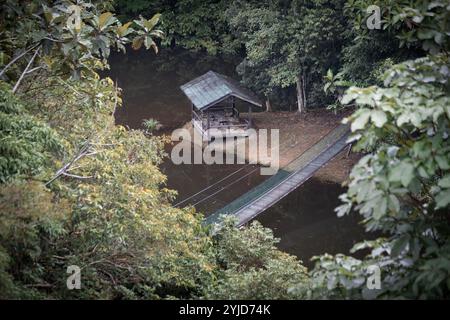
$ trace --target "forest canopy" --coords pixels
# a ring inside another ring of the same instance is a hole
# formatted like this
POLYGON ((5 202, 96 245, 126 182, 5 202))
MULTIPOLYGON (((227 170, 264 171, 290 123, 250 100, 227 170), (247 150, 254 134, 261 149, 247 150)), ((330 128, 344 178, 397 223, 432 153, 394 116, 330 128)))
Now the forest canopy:
POLYGON ((113 2, 78 2, 78 9, 69 1, 6 1, 2 6, 2 38, 0 49, 2 56, 0 95, 1 132, 0 241, 0 298, 52 298, 139 299, 218 297, 244 298, 267 297, 289 298, 288 289, 306 277, 306 269, 294 258, 277 250, 272 232, 254 223, 243 239, 231 223, 215 236, 211 236, 207 228, 202 225, 202 216, 189 209, 183 210, 172 207, 174 192, 164 187, 166 179, 157 166, 162 162, 165 138, 152 135, 149 131, 131 130, 115 125, 114 111, 121 106, 121 91, 111 79, 99 77, 98 71, 107 68, 110 49, 124 50, 129 43, 135 49, 142 47, 157 51, 156 40, 164 35, 158 28, 160 14, 121 23, 111 11, 113 2), (72 265, 81 266, 83 277, 83 290, 68 291, 66 286, 67 268, 72 265), (236 280, 241 284, 241 290, 232 293, 224 289, 236 280), (79 9, 81 13, 79 24, 70 22, 71 15, 79 9), (270 277, 273 273, 286 280, 271 286, 270 277), (261 290, 253 285, 259 281, 261 290))
POLYGON ((445 0, 427 1, 307 0, 229 1, 223 0, 133 1, 5 0, 0 3, 0 299, 74 299, 85 298, 96 299, 239 299, 448 298, 450 289, 450 155, 449 136, 450 114, 450 4, 445 0), (203 224, 203 215, 192 209, 174 208, 175 191, 166 188, 166 178, 160 169, 167 139, 148 130, 131 130, 115 124, 114 113, 122 105, 121 90, 113 80, 99 74, 109 68, 108 59, 112 50, 159 50, 170 47, 204 51, 211 55, 232 55, 241 59, 237 69, 242 81, 266 100, 267 109, 285 109, 293 103, 302 115, 313 107, 352 110, 346 121, 351 127, 351 143, 364 155, 352 170, 337 215, 360 214, 366 231, 382 235, 377 239, 356 244, 352 251, 370 252, 364 257, 324 254, 315 258, 315 267, 308 271, 298 259, 277 249, 273 232, 256 222, 240 231, 230 219, 215 233, 203 224), (79 265, 83 273, 83 290, 67 291, 66 270, 69 265, 79 265), (383 269, 381 290, 368 291, 365 282, 373 265, 383 269), (374 3, 380 7, 382 29, 367 29, 368 7, 374 3))

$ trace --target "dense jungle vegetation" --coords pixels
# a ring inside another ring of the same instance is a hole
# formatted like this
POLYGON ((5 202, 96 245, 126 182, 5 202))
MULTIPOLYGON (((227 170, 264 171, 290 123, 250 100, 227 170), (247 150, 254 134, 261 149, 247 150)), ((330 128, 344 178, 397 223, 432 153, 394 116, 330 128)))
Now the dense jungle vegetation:
POLYGON ((450 289, 450 151, 449 136, 450 114, 450 4, 448 0, 425 1, 307 0, 230 1, 226 0, 122 0, 110 1, 28 0, 24 1, 0 0, 0 298, 69 299, 156 299, 189 298, 263 299, 406 298, 448 298, 450 289), (242 58, 237 70, 245 84, 265 98, 267 109, 286 108, 294 102, 301 114, 311 107, 354 108, 354 113, 346 120, 351 126, 353 143, 364 155, 352 170, 338 215, 359 213, 368 232, 377 231, 384 237, 357 244, 352 251, 364 250, 369 253, 363 260, 343 255, 315 257, 316 267, 308 271, 296 258, 278 250, 273 233, 256 222, 241 230, 234 228, 233 221, 225 221, 223 228, 213 234, 202 223, 202 215, 190 209, 173 208, 174 191, 165 188, 166 178, 158 168, 164 156, 163 148, 166 138, 155 135, 151 130, 128 130, 115 124, 114 111, 121 106, 121 91, 112 80, 98 75, 107 68, 110 51, 147 49, 157 52, 162 47, 181 47, 191 50, 203 50, 212 55, 234 55, 242 58), (77 264, 82 270, 82 290, 66 290, 67 268, 77 264), (372 15, 365 9, 374 4, 381 8, 381 29, 367 29, 366 20, 372 15), (381 267, 381 290, 368 290, 366 283, 372 265, 381 267))

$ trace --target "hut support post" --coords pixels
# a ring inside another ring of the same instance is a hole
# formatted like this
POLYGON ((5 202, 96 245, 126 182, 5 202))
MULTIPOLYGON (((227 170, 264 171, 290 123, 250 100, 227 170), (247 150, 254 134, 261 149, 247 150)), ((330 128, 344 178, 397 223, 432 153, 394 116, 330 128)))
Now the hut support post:
POLYGON ((207 126, 206 131, 207 129, 206 133, 207 131, 207 139, 209 142, 209 137, 210 121, 210 113, 207 109, 206 114, 207 112, 207 126))
POLYGON ((204 111, 200 110, 200 113, 201 127, 204 132, 203 116, 203 112, 204 111))
POLYGON ((233 95, 231 98, 232 115, 233 118, 235 115, 235 99, 233 95))
POLYGON ((247 107, 249 108, 248 111, 248 124, 247 128, 251 128, 252 126, 252 108, 251 106, 247 107))

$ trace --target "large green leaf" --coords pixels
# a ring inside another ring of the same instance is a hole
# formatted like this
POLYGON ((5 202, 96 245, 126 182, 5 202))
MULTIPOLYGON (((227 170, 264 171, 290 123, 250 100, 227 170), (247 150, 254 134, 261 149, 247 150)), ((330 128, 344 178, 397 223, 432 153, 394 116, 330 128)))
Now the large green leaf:
POLYGON ((370 110, 366 109, 363 109, 358 111, 358 116, 353 120, 351 125, 351 129, 353 132, 359 130, 363 129, 367 123, 371 115, 370 110))
POLYGON ((154 28, 155 25, 159 22, 161 15, 162 14, 158 14, 160 13, 156 14, 150 19, 146 21, 144 21, 144 25, 147 30, 150 31, 154 28))
POLYGON ((405 187, 407 187, 414 178, 416 176, 414 175, 415 171, 414 165, 408 162, 401 162, 400 164, 392 167, 391 172, 389 177, 389 181, 394 182, 401 182, 401 184, 405 187))
POLYGON ((445 189, 437 194, 435 198, 436 200, 436 208, 439 209, 447 207, 450 203, 450 189, 445 189))
POLYGON ((373 110, 371 113, 371 119, 373 123, 374 123, 376 127, 381 128, 387 122, 387 118, 386 113, 380 110, 373 110))
POLYGON ((144 38, 141 36, 137 36, 139 37, 135 37, 132 41, 132 48, 135 50, 139 50, 142 46, 144 42, 144 38))
POLYGON ((99 17, 99 27, 101 30, 103 29, 112 23, 113 18, 113 14, 110 12, 104 12, 106 13, 102 13, 99 17))
POLYGON ((128 22, 122 25, 117 28, 117 34, 120 36, 118 37, 123 37, 127 35, 130 31, 129 28, 132 23, 133 22, 128 22))

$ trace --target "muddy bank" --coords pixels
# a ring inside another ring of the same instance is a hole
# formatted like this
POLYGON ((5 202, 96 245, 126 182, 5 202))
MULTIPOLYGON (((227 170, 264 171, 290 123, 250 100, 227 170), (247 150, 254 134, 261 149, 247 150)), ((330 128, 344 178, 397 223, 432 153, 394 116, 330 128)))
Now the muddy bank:
POLYGON ((328 182, 332 182, 341 184, 346 181, 353 167, 361 157, 361 155, 356 153, 351 152, 348 155, 348 150, 346 149, 339 154, 325 166, 318 171, 316 173, 314 177, 321 181, 328 182))
MULTIPOLYGON (((283 168, 303 154, 333 130, 341 124, 343 118, 351 113, 349 111, 336 114, 324 109, 310 110, 306 115, 302 116, 295 112, 262 112, 253 114, 253 122, 255 130, 266 129, 270 130, 275 129, 279 129, 279 167, 283 168)), ((324 167, 317 172, 316 177, 321 180, 330 182, 341 183, 348 177, 352 167, 359 159, 359 155, 350 152, 346 149, 324 167)), ((259 160, 257 153, 249 153, 248 138, 240 138, 234 144, 245 144, 246 155, 244 161, 266 165, 270 164, 259 160)), ((188 122, 182 127, 193 133, 192 123, 188 122)), ((234 147, 226 149, 224 144, 224 152, 234 153, 234 147)), ((247 115, 241 114, 244 118, 247 115)), ((270 146, 270 138, 268 143, 270 146)))
MULTIPOLYGON (((296 113, 288 112, 267 112, 254 114, 254 123, 256 128, 280 129, 280 167, 284 167, 315 144, 340 124, 345 117, 351 114, 351 111, 341 112, 337 114, 324 109, 311 110, 304 116, 300 116, 296 113)), ((361 155, 351 152, 347 156, 348 150, 346 149, 315 174, 316 178, 323 181, 338 183, 344 182, 347 178, 353 166, 359 159, 361 155)))

